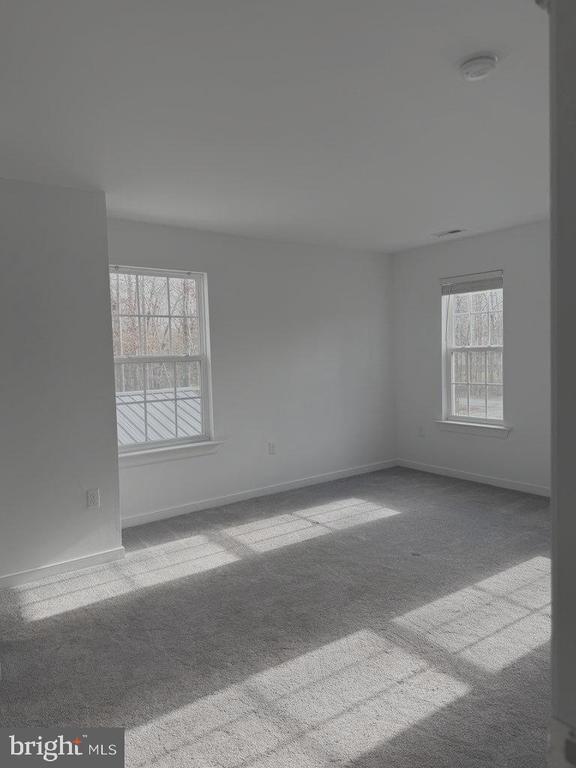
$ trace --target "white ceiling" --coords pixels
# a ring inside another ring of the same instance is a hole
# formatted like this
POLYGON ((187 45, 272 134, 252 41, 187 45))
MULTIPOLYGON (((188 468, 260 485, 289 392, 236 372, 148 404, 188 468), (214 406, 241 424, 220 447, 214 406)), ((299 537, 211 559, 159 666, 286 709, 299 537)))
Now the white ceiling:
POLYGON ((547 17, 532 0, 0 0, 0 176, 105 189, 112 214, 180 223, 213 230, 321 242, 386 251, 432 241, 434 232, 462 226, 474 234, 545 216, 548 208, 547 17), (460 78, 455 67, 463 56, 489 49, 502 58, 496 72, 486 81, 470 85, 460 78))

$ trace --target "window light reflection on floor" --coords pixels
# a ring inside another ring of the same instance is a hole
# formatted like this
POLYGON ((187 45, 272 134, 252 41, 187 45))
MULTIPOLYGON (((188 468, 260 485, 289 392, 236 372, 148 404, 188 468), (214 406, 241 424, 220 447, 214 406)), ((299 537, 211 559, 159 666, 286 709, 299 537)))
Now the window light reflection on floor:
POLYGON ((550 559, 545 557, 536 557, 403 615, 395 620, 396 624, 421 636, 430 642, 490 672, 498 671, 550 640, 550 559))
POLYGON ((24 621, 36 621, 131 592, 218 568, 240 560, 243 555, 261 554, 349 528, 396 515, 398 511, 356 498, 350 498, 303 509, 297 512, 278 515, 223 529, 182 538, 129 552, 125 559, 75 572, 56 575, 15 588, 21 610, 24 621))
POLYGON ((73 573, 55 576, 16 588, 22 617, 27 621, 38 620, 72 610, 137 590, 214 569, 238 560, 238 556, 203 535, 197 535, 131 552, 125 559, 73 573))
POLYGON ((433 669, 428 663, 371 631, 363 630, 248 678, 244 682, 203 698, 127 732, 127 754, 131 743, 138 744, 138 752, 146 757, 135 766, 152 763, 159 768, 180 765, 196 768, 249 766, 253 768, 331 768, 343 766, 466 694, 468 688, 464 683, 433 669))
POLYGON ((398 510, 383 507, 375 503, 356 498, 350 498, 311 507, 292 513, 283 514, 245 524, 229 527, 223 530, 224 533, 255 552, 266 552, 303 541, 399 514, 398 510))

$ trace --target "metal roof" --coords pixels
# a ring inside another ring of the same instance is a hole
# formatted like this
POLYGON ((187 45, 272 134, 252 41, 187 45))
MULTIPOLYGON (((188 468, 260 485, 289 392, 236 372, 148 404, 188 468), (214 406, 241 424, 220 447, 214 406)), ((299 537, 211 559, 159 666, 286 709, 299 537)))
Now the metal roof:
POLYGON ((127 446, 131 444, 188 437, 196 437, 202 434, 201 398, 197 390, 190 388, 178 388, 175 395, 174 389, 117 393, 116 401, 118 440, 120 446, 127 446), (148 435, 146 439, 146 427, 148 435))

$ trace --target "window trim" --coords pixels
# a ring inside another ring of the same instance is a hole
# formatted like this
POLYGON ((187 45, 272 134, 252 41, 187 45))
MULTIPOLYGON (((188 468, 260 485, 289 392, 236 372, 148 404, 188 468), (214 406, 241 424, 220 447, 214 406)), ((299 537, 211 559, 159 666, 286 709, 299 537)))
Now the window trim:
POLYGON ((151 441, 121 445, 117 443, 119 458, 135 457, 141 454, 158 455, 164 451, 171 452, 188 447, 199 447, 203 445, 218 445, 214 439, 214 428, 209 315, 207 273, 179 269, 138 267, 116 264, 109 264, 109 274, 117 273, 160 277, 167 278, 172 277, 195 279, 197 287, 197 292, 200 347, 201 353, 193 355, 146 355, 114 357, 114 364, 124 362, 133 363, 160 362, 199 362, 201 372, 202 414, 202 434, 197 436, 151 441))
MULTIPOLYGON (((474 416, 452 415, 452 355, 454 351, 464 351, 468 352, 498 350, 502 350, 502 369, 504 373, 504 337, 501 345, 455 347, 447 342, 453 338, 453 316, 450 310, 450 298, 459 294, 458 286, 464 284, 468 287, 478 281, 478 291, 489 290, 484 287, 487 277, 497 272, 488 273, 452 278, 449 283, 454 286, 454 290, 441 295, 442 303, 442 418, 439 423, 455 426, 454 428, 464 432, 467 426, 472 428, 470 432, 477 432, 474 427, 486 427, 495 433, 494 428, 501 428, 507 435, 511 428, 506 424, 505 413, 504 382, 502 386, 502 419, 493 419, 474 416)), ((502 309, 502 315, 504 319, 505 306, 503 300, 502 309)), ((499 275, 503 277, 503 272, 499 270, 499 275)), ((468 289, 465 293, 475 292, 468 289)), ((444 280, 440 283, 446 284, 444 280)))
POLYGON ((154 448, 125 451, 119 454, 119 465, 121 469, 179 460, 183 460, 199 456, 215 454, 225 442, 221 440, 203 440, 178 444, 164 445, 154 448))
POLYGON ((496 424, 480 422, 466 422, 453 419, 440 419, 435 422, 440 430, 456 433, 505 439, 508 437, 512 430, 511 426, 501 423, 496 424))

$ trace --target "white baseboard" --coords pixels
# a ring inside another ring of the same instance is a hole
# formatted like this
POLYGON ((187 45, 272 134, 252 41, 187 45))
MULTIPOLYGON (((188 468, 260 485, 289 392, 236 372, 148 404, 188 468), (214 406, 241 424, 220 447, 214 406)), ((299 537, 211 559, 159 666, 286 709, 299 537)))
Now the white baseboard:
POLYGON ((219 507, 227 504, 318 484, 344 478, 392 468, 399 466, 499 487, 549 497, 551 491, 548 487, 517 481, 467 472, 403 459, 392 459, 385 461, 308 477, 296 480, 192 502, 184 505, 156 510, 124 518, 121 520, 122 529, 206 509, 219 507))
POLYGON ((550 488, 521 481, 517 481, 504 478, 488 476, 450 468, 427 464, 406 459, 398 459, 396 463, 397 466, 409 468, 426 472, 470 481, 547 497, 550 497, 550 488))
POLYGON ((48 576, 81 569, 109 562, 123 558, 125 554, 124 547, 120 546, 113 549, 108 550, 89 555, 51 564, 37 568, 0 576, 0 588, 16 586, 29 582, 38 580, 48 576))
MULTIPOLYGON (((404 459, 391 459, 385 461, 307 477, 296 480, 206 499, 184 505, 143 513, 122 520, 122 527, 127 528, 192 512, 277 493, 392 468, 399 466, 432 473, 548 497, 551 490, 547 487, 523 482, 477 474, 404 459)), ((90 555, 50 564, 37 568, 0 576, 0 588, 15 586, 49 576, 102 564, 123 558, 125 554, 124 547, 120 546, 115 548, 90 555)))
POLYGON ((191 512, 217 507, 236 502, 309 486, 340 479, 391 468, 397 466, 398 462, 394 459, 367 465, 307 477, 296 480, 239 492, 223 496, 206 499, 180 506, 157 510, 135 515, 121 519, 122 528, 126 528, 173 517, 191 512))

